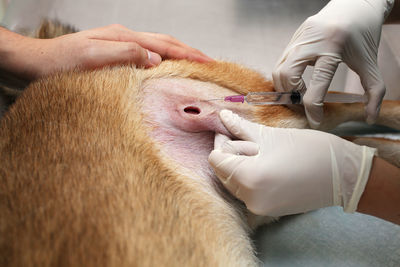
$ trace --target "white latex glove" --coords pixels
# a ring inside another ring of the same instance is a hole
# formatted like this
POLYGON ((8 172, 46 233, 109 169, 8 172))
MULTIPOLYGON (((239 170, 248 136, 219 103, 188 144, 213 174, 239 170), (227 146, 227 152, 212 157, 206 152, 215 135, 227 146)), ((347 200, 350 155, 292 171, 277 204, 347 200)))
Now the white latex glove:
POLYGON ((314 130, 274 128, 250 122, 227 110, 222 110, 220 114, 220 119, 228 130, 235 136, 245 141, 232 141, 226 136, 217 134, 215 140, 215 148, 209 156, 209 162, 224 185, 231 193, 244 202, 249 210, 255 214, 260 215, 279 216, 299 213, 330 206, 342 206, 346 212, 354 212, 368 180, 375 149, 364 146, 360 146, 340 138, 334 135, 314 130))
POLYGON ((385 91, 385 86, 377 65, 377 55, 381 32, 382 24, 393 6, 394 0, 331 0, 320 12, 306 20, 295 33, 273 71, 273 80, 277 91, 290 91, 295 90, 306 91, 303 99, 307 117, 311 127, 317 128, 323 119, 323 100, 339 63, 343 61, 360 76, 362 85, 368 96, 368 102, 366 108, 366 118, 368 123, 372 123, 376 120, 385 91), (314 65, 314 69, 309 87, 307 91, 302 76, 307 65, 314 65))

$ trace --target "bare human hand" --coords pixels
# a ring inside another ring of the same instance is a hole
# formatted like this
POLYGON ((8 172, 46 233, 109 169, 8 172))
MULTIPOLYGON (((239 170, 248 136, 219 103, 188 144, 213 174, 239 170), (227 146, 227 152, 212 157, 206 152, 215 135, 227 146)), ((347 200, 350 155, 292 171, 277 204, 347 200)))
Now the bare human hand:
POLYGON ((4 29, 0 29, 0 53, 2 60, 0 67, 29 80, 50 74, 62 70, 67 70, 75 68, 86 69, 94 69, 108 65, 125 64, 133 64, 139 67, 149 68, 158 65, 162 59, 186 59, 201 62, 213 61, 198 50, 191 47, 168 35, 133 31, 121 25, 111 25, 66 35, 52 39, 36 39, 22 36, 4 29))

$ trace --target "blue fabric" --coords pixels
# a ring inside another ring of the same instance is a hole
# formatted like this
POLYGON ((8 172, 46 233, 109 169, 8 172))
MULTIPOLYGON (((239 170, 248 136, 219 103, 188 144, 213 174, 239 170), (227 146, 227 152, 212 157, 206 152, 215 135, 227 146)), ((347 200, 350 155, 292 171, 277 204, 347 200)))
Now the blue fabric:
POLYGON ((358 213, 352 214, 347 214, 343 212, 342 208, 332 207, 304 214, 283 217, 277 222, 262 227, 255 232, 255 242, 259 253, 258 257, 263 261, 263 266, 363 266, 400 266, 400 226, 391 223, 374 217, 358 213))

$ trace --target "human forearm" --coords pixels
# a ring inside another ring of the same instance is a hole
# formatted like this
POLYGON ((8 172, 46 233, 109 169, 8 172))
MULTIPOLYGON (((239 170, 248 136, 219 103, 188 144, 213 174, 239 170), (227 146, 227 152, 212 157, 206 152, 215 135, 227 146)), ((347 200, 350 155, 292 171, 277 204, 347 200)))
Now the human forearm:
POLYGON ((400 169, 392 165, 381 158, 375 157, 368 182, 359 203, 357 211, 363 213, 375 216, 400 225, 400 169))

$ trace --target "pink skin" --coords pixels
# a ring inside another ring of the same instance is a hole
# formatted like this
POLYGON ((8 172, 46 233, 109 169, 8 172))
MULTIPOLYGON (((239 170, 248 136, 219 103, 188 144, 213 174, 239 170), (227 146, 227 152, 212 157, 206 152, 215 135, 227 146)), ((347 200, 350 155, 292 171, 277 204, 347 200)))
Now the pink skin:
POLYGON ((250 105, 239 103, 228 103, 221 101, 204 101, 208 99, 212 99, 234 94, 236 93, 224 88, 220 87, 214 84, 187 79, 169 78, 146 81, 144 88, 145 95, 143 108, 146 115, 146 121, 150 126, 154 127, 151 135, 154 139, 162 144, 162 151, 164 152, 183 167, 192 171, 209 181, 209 179, 214 180, 214 174, 208 163, 208 156, 214 146, 214 136, 216 132, 231 136, 220 120, 218 116, 220 110, 226 108, 243 115, 243 110, 250 109, 250 105))
POLYGON ((209 102, 202 100, 198 100, 193 97, 176 96, 170 104, 172 104, 167 111, 168 111, 171 119, 171 123, 176 127, 185 132, 191 133, 210 132, 216 132, 221 133, 226 135, 230 135, 218 117, 218 114, 221 109, 216 102, 209 102))

